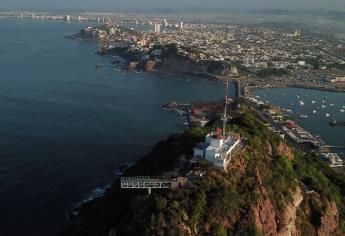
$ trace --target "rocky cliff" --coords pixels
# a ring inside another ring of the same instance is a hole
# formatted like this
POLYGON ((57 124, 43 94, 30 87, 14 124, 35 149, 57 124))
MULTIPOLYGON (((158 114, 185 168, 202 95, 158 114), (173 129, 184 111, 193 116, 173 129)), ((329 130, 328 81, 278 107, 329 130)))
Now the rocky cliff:
POLYGON ((197 177, 190 185, 172 190, 155 191, 150 195, 143 191, 120 190, 118 181, 114 183, 104 197, 84 205, 80 210, 81 219, 78 223, 62 232, 63 235, 196 235, 268 235, 290 236, 305 235, 345 235, 344 218, 344 192, 345 177, 334 172, 311 154, 303 154, 292 148, 272 132, 259 120, 255 118, 255 113, 243 104, 232 116, 230 128, 247 140, 247 146, 235 154, 226 172, 215 168, 206 161, 195 165, 190 165, 188 160, 192 157, 192 150, 195 144, 202 140, 209 127, 205 129, 196 128, 171 137, 165 141, 161 142, 145 157, 134 166, 127 170, 125 175, 160 175, 172 169, 181 173, 193 173, 197 177))
POLYGON ((136 47, 129 45, 125 45, 121 46, 108 48, 106 47, 100 49, 99 52, 101 55, 112 54, 118 55, 128 61, 127 69, 147 71, 157 71, 181 74, 195 74, 213 77, 214 76, 228 76, 231 72, 231 63, 226 61, 202 60, 194 58, 192 54, 183 54, 179 52, 178 46, 174 45, 161 45, 146 49, 136 47), (135 63, 135 67, 131 66, 135 63))

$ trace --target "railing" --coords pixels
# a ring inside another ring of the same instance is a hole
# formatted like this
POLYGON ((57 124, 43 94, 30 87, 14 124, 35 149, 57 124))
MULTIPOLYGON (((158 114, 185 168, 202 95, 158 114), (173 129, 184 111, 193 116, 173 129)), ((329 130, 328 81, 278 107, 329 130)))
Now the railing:
POLYGON ((146 176, 141 176, 139 177, 121 177, 120 182, 121 180, 121 188, 134 189, 153 189, 151 188, 159 189, 163 189, 170 188, 171 184, 171 180, 169 180, 161 178, 153 178, 146 176))

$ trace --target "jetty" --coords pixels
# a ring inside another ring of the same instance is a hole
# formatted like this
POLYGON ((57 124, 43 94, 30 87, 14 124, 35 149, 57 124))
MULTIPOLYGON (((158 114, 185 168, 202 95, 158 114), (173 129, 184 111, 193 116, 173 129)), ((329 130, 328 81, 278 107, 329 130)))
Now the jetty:
POLYGON ((334 149, 344 149, 345 151, 345 145, 343 146, 338 146, 328 145, 324 145, 323 148, 334 149))

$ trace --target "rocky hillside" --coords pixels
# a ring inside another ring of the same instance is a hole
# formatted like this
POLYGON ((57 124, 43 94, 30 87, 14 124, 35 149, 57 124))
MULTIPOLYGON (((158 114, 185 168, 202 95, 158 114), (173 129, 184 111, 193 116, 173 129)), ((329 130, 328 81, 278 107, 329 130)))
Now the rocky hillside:
MULTIPOLYGON (((155 146, 151 152, 134 166, 127 170, 125 175, 160 175, 166 170, 177 169, 182 173, 192 172, 205 174, 188 186, 172 190, 153 191, 150 196, 145 191, 121 190, 118 181, 114 183, 104 197, 84 205, 80 210, 81 218, 75 225, 63 231, 60 235, 106 235, 110 236, 121 235, 301 235, 345 235, 345 200, 345 177, 334 172, 311 154, 305 154, 293 149, 265 126, 250 108, 243 107, 232 114, 231 129, 247 139, 247 147, 234 156, 226 172, 216 169, 206 161, 193 166, 188 161, 192 156, 192 150, 195 144, 202 140, 207 130, 196 128, 173 136, 155 146)), ((210 129, 218 124, 216 122, 205 129, 210 129)))
POLYGON ((231 74, 231 67, 230 62, 225 61, 203 60, 196 60, 192 49, 183 48, 183 52, 189 51, 187 55, 181 52, 179 47, 182 47, 174 44, 169 45, 159 45, 149 49, 145 49, 131 46, 132 45, 128 45, 106 48, 108 47, 102 48, 98 51, 101 55, 110 54, 118 55, 128 61, 127 68, 131 70, 152 71, 158 71, 181 74, 194 74, 210 76, 225 76, 231 74))

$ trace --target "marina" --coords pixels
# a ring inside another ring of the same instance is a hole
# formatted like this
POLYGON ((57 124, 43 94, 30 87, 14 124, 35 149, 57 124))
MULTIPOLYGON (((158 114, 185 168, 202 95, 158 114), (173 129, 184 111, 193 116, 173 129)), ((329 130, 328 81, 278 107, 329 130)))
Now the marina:
POLYGON ((345 93, 335 92, 330 92, 307 89, 289 88, 282 88, 280 89, 268 89, 256 90, 253 94, 256 100, 266 101, 262 103, 272 105, 281 111, 283 115, 290 118, 292 124, 298 125, 294 132, 291 132, 286 135, 293 139, 298 143, 303 143, 309 135, 309 138, 314 137, 314 139, 310 139, 309 144, 316 145, 318 141, 323 140, 324 144, 323 145, 327 151, 335 153, 344 159, 345 157, 345 150, 339 147, 345 146, 344 124, 345 118, 345 114, 341 111, 345 105, 345 93), (301 94, 304 94, 303 99, 304 106, 299 106, 299 101, 301 101, 301 94))

